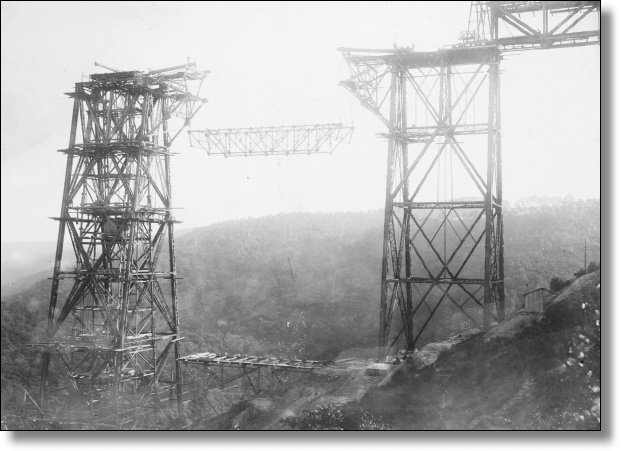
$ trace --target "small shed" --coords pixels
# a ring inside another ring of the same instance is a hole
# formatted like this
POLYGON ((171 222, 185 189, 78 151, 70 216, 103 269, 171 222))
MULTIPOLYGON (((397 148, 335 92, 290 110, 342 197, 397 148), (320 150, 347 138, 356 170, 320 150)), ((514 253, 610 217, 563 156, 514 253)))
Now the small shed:
POLYGON ((543 301, 545 297, 549 296, 549 294, 558 294, 546 288, 539 288, 523 294, 524 298, 524 312, 543 312, 543 301))

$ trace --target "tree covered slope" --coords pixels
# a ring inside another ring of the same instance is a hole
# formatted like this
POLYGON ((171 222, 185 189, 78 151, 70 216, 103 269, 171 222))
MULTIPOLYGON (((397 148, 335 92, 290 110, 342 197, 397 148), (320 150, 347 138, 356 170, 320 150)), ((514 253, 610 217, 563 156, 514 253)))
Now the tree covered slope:
MULTIPOLYGON (((352 355, 371 357, 363 350, 371 350, 376 344, 380 278, 383 212, 370 212, 326 214, 314 213, 285 214, 262 218, 231 221, 193 230, 177 237, 177 257, 179 281, 179 302, 184 354, 209 350, 253 354, 283 354, 314 359, 331 359, 348 352, 352 355)), ((577 201, 558 206, 508 210, 504 215, 505 234, 506 288, 509 310, 520 304, 522 293, 541 286, 547 286, 553 276, 568 280, 583 264, 584 238, 588 244, 588 261, 599 261, 600 248, 599 227, 599 201, 577 201)), ((3 404, 12 398, 3 396, 21 386, 36 388, 39 370, 36 352, 24 345, 37 340, 45 322, 50 290, 50 280, 42 280, 19 293, 2 298, 2 376, 3 404)), ((459 328, 463 317, 448 307, 438 311, 420 345, 459 328)), ((71 287, 64 285, 61 289, 66 294, 71 287)), ((160 262, 167 261, 164 252, 160 262)))

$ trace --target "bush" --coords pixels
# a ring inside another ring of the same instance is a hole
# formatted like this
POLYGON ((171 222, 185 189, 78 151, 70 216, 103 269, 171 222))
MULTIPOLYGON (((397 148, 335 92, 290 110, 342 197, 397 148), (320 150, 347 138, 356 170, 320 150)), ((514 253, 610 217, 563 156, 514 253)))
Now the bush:
MULTIPOLYGON (((558 292, 570 284, 574 280, 564 280, 558 277, 553 277, 550 281, 550 291, 558 292)), ((596 262, 591 261, 587 267, 586 272, 583 268, 574 273, 574 278, 580 277, 586 274, 589 274, 597 271, 600 269, 600 265, 596 262)))
POLYGON ((553 277, 550 281, 550 282, 549 286, 551 291, 558 292, 567 286, 571 283, 571 280, 564 280, 558 277, 553 277))
POLYGON ((574 277, 577 278, 582 276, 586 274, 586 271, 584 269, 580 269, 580 270, 575 273, 574 272, 574 277))
POLYGON ((282 420, 291 427, 298 430, 345 430, 347 424, 347 429, 356 430, 395 430, 382 417, 367 410, 349 413, 347 419, 341 410, 341 404, 332 404, 330 405, 321 405, 312 411, 304 411, 302 417, 288 417, 282 420))
POLYGON ((573 275, 576 277, 580 277, 586 274, 589 274, 594 272, 600 269, 600 265, 597 262, 591 261, 587 267, 585 272, 585 269, 581 269, 573 275))
POLYGON ((394 428, 390 425, 380 416, 374 414, 366 410, 363 410, 359 420, 357 430, 394 430, 394 428))
POLYGON ((302 417, 287 417, 282 420, 284 422, 294 429, 301 430, 313 430, 317 431, 322 430, 344 430, 343 425, 345 420, 338 403, 331 405, 319 405, 314 411, 304 411, 302 417))

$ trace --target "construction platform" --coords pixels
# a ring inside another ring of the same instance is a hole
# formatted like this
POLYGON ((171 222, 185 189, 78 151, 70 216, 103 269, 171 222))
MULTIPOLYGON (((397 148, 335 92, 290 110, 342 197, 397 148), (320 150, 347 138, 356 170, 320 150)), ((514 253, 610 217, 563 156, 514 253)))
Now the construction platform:
POLYGON ((250 356, 237 354, 231 355, 225 353, 203 352, 179 358, 179 361, 188 364, 219 365, 236 367, 271 367, 280 369, 295 370, 311 370, 323 367, 329 363, 328 361, 302 360, 286 358, 250 356))

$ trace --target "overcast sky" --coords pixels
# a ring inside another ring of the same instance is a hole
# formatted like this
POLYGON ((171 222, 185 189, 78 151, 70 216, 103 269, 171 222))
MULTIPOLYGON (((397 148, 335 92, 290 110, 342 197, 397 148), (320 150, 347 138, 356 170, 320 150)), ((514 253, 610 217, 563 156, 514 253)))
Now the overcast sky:
MULTIPOLYGON (((357 211, 383 208, 386 144, 374 135, 384 131, 383 125, 337 84, 348 75, 337 47, 391 48, 394 43, 429 51, 457 41, 458 33, 467 28, 470 2, 268 3, 131 2, 29 3, 2 2, 2 170, 2 241, 54 240, 58 224, 46 218, 59 214, 65 163, 65 156, 55 151, 68 145, 72 103, 65 95, 82 76, 103 71, 93 65, 97 61, 120 70, 148 70, 182 64, 189 57, 201 69, 211 70, 202 93, 210 101, 192 128, 209 128, 342 122, 356 126, 352 143, 341 147, 331 156, 231 159, 209 157, 182 138, 175 143, 173 165, 173 198, 182 227, 195 227, 225 220, 295 211, 357 211)), ((505 198, 512 202, 529 195, 598 198, 600 190, 599 120, 599 46, 581 48, 526 52, 503 61, 501 68, 504 181, 505 198)))

